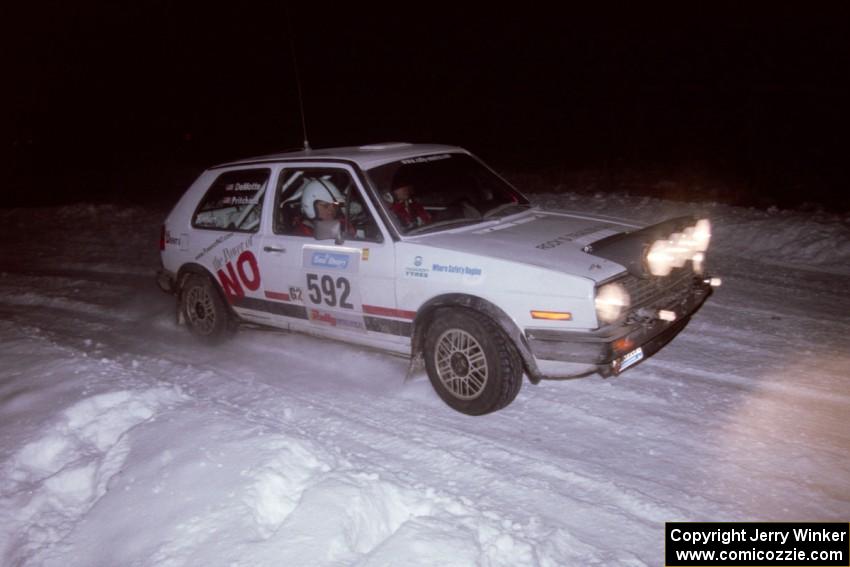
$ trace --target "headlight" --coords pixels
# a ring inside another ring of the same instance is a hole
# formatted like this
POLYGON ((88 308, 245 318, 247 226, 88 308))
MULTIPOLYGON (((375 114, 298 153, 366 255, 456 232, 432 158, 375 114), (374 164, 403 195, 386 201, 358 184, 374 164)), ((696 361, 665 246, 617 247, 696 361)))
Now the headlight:
POLYGON ((665 239, 655 241, 651 246, 646 256, 646 260, 650 273, 656 276, 667 276, 673 268, 680 268, 689 260, 693 262, 695 272, 701 270, 705 252, 709 245, 711 237, 711 226, 709 220, 701 219, 694 225, 686 228, 681 232, 674 233, 665 239))
POLYGON ((709 245, 711 237, 711 225, 709 219, 700 219, 696 224, 694 228, 694 237, 697 242, 697 251, 702 252, 706 251, 709 245))
POLYGON ((697 252, 692 259, 693 268, 695 273, 699 275, 702 275, 704 271, 704 253, 700 252, 697 252))
POLYGON ((600 320, 606 323, 615 322, 630 305, 630 298, 628 293, 624 287, 617 283, 610 283, 602 286, 596 290, 595 305, 597 315, 600 320))

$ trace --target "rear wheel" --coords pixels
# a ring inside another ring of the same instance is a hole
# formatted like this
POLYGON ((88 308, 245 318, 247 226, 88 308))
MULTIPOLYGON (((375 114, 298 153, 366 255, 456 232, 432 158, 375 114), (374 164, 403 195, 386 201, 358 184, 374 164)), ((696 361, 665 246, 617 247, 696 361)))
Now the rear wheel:
POLYGON ((481 415, 499 410, 512 402, 519 392, 522 382, 522 364, 515 347, 496 324, 483 314, 465 309, 441 309, 436 314, 425 335, 425 362, 430 381, 440 397, 453 409, 469 415, 481 415))
POLYGON ((215 343, 227 338, 235 329, 235 324, 228 308, 215 285, 209 278, 194 273, 187 280, 181 291, 181 311, 189 329, 196 336, 205 341, 215 343))

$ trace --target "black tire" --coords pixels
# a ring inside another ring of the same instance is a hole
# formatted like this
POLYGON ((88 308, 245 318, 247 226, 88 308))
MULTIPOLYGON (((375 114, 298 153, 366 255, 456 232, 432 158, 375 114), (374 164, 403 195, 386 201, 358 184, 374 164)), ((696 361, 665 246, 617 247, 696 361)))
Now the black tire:
POLYGON ((523 368, 519 354, 511 341, 491 319, 475 310, 459 309, 440 309, 426 331, 424 350, 426 368, 432 385, 440 397, 452 408, 467 415, 483 415, 504 408, 514 400, 522 385, 523 368))
POLYGON ((217 343, 229 337, 235 332, 236 323, 229 309, 217 287, 209 278, 198 274, 192 274, 187 279, 181 290, 180 298, 180 307, 183 318, 192 334, 204 341, 210 343, 217 343))

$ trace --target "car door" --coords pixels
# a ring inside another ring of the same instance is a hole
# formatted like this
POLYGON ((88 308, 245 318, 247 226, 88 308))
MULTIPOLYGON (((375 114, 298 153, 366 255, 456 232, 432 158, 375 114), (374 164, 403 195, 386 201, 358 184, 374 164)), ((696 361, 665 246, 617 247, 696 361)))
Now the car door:
POLYGON ((345 164, 292 163, 284 166, 278 175, 270 221, 271 230, 263 235, 261 251, 261 267, 263 274, 263 291, 267 312, 278 325, 319 335, 401 352, 409 345, 410 321, 398 316, 395 302, 394 247, 386 228, 378 220, 374 206, 367 197, 354 168, 345 164), (305 222, 310 223, 311 203, 304 204, 306 190, 317 181, 328 188, 328 195, 343 196, 344 204, 340 209, 343 236, 341 242, 319 240, 303 231, 305 222))

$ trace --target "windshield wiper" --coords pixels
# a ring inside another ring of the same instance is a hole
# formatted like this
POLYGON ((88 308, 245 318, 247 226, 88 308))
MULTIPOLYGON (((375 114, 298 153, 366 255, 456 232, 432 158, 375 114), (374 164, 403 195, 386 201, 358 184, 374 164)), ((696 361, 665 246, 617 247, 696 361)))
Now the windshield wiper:
POLYGON ((513 207, 520 207, 527 208, 532 206, 528 204, 516 203, 510 202, 499 205, 483 214, 483 218, 490 218, 509 209, 513 207))

